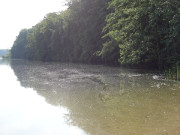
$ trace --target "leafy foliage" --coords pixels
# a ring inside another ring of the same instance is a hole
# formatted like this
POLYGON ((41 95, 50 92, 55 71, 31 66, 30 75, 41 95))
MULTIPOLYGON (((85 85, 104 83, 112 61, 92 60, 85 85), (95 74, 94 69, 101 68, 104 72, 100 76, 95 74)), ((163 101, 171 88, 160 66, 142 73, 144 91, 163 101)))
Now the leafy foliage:
POLYGON ((163 0, 159 1, 155 0, 70 0, 68 4, 70 6, 67 10, 60 13, 51 13, 45 16, 45 19, 30 29, 25 29, 20 32, 11 50, 11 54, 12 58, 18 58, 34 60, 49 61, 62 61, 85 62, 92 62, 97 63, 102 62, 111 64, 132 65, 144 65, 157 68, 164 68, 171 67, 180 61, 180 24, 179 1, 175 0, 163 0))
POLYGON ((117 54, 119 51, 119 62, 122 64, 148 64, 152 66, 159 67, 161 68, 165 66, 169 66, 175 63, 179 59, 180 55, 180 39, 180 15, 178 12, 178 5, 175 1, 163 0, 159 1, 155 0, 112 0, 109 5, 109 7, 112 11, 106 18, 107 25, 103 28, 105 33, 104 37, 108 39, 104 45, 102 51, 102 55, 106 55, 107 51, 103 50, 111 50, 107 53, 111 52, 112 45, 120 48, 116 50, 117 54))
POLYGON ((94 54, 99 50, 101 50, 102 45, 103 41, 101 37, 102 35, 101 33, 105 23, 104 21, 107 14, 108 13, 106 9, 107 4, 107 0, 72 0, 68 3, 69 7, 67 10, 60 13, 51 13, 45 16, 43 20, 32 28, 33 29, 27 30, 28 34, 22 30, 16 40, 11 50, 13 55, 11 56, 14 58, 22 58, 34 60, 49 61, 59 61, 92 62, 101 62, 101 58, 94 54), (28 53, 28 57, 24 56, 28 53))

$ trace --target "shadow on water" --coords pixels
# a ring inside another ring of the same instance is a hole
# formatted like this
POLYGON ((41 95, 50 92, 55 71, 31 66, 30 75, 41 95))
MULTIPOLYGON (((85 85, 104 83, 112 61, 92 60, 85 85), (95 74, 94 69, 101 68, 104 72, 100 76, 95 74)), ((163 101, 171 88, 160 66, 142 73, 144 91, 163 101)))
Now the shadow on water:
POLYGON ((151 73, 132 70, 121 69, 117 67, 107 67, 99 65, 81 65, 65 63, 47 63, 19 61, 11 61, 11 66, 18 79, 23 87, 29 87, 34 89, 37 93, 45 98, 47 102, 53 105, 66 107, 70 113, 67 117, 67 122, 72 125, 79 126, 91 135, 169 135, 180 135, 180 84, 177 82, 164 80, 160 77, 151 73))

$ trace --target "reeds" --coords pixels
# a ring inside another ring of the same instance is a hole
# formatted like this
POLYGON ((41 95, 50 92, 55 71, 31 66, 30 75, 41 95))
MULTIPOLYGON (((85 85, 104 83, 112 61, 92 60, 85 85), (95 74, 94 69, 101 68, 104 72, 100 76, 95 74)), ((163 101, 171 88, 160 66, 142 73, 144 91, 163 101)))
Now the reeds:
POLYGON ((168 79, 180 81, 180 65, 177 65, 172 68, 167 70, 165 70, 165 78, 168 79))

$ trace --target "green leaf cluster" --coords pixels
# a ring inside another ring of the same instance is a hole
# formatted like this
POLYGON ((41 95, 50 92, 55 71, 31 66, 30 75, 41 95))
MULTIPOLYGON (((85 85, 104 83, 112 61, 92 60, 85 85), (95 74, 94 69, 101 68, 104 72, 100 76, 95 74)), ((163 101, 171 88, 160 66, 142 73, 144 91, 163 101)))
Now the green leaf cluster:
POLYGON ((111 13, 107 15, 106 20, 107 23, 103 30, 104 32, 104 38, 107 40, 104 44, 101 52, 102 56, 106 56, 108 53, 115 54, 119 53, 118 61, 122 64, 126 64, 133 65, 131 64, 139 65, 137 64, 143 65, 143 64, 148 66, 155 67, 163 68, 168 66, 172 66, 175 63, 180 60, 180 21, 179 6, 176 1, 163 0, 159 1, 155 0, 112 0, 109 5, 109 9, 111 10, 111 13))

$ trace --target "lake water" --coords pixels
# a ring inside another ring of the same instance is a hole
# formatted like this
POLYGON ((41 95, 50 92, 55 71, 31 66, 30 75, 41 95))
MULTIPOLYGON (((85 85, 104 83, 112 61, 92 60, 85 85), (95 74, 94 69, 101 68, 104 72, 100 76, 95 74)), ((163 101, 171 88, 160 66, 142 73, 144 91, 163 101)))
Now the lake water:
POLYGON ((31 62, 16 60, 9 62, 0 60, 0 135, 180 135, 180 82, 172 81, 164 79, 156 73, 139 70, 131 70, 114 67, 110 67, 99 65, 88 65, 61 63, 53 63, 31 62))

